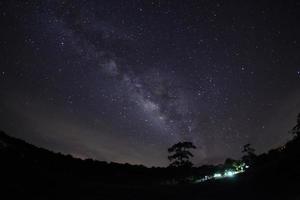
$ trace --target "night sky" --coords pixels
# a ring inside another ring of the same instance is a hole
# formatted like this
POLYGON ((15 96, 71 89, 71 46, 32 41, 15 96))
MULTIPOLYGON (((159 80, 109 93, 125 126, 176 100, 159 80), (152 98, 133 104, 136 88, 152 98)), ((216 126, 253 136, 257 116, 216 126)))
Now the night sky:
POLYGON ((216 1, 212 0, 184 1, 130 1, 126 0, 122 1, 68 1, 45 0, 41 1, 0 1, 0 128, 12 136, 20 138, 40 147, 81 158, 87 158, 124 163, 141 164, 148 166, 164 166, 168 165, 167 148, 178 141, 192 141, 198 148, 194 151, 195 157, 193 161, 198 166, 202 164, 216 164, 224 161, 226 157, 240 158, 243 144, 250 143, 261 153, 285 143, 290 137, 289 131, 295 124, 297 114, 300 110, 300 1, 216 1))

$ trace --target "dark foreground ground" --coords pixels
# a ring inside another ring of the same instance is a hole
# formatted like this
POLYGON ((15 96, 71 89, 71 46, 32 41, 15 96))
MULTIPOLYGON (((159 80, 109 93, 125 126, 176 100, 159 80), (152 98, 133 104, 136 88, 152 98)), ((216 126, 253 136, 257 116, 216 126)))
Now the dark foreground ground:
POLYGON ((2 188, 1 195, 8 197, 4 199, 90 199, 170 199, 202 199, 206 200, 215 199, 293 199, 300 199, 299 183, 293 183, 294 187, 287 188, 284 183, 279 183, 275 186, 261 185, 263 184, 254 185, 242 183, 239 180, 233 179, 193 185, 159 186, 160 185, 152 186, 108 185, 95 182, 82 182, 74 180, 73 182, 43 182, 32 183, 29 179, 25 182, 17 180, 15 183, 7 182, 1 182, 6 185, 2 188))
MULTIPOLYGON (((107 163, 90 160, 82 160, 59 154, 35 147, 22 141, 8 136, 2 132, 0 135, 0 199, 82 199, 86 200, 93 199, 126 199, 130 200, 137 199, 201 199, 205 200, 222 199, 237 199, 241 200, 256 199, 283 199, 300 200, 300 140, 296 138, 281 148, 259 156, 256 161, 256 165, 243 174, 234 177, 213 181, 196 184, 180 184, 166 185, 167 181, 179 174, 180 172, 165 168, 146 168, 142 166, 123 165, 114 163, 107 163)), ((191 172, 196 175, 201 170, 196 168, 191 172)))

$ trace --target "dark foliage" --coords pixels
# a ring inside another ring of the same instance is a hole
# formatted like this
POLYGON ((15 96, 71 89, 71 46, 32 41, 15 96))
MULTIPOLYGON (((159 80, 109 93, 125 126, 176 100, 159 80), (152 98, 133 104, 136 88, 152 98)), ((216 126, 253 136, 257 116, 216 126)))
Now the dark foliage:
MULTIPOLYGON (((0 131, 0 172, 1 178, 0 185, 1 199, 36 199, 206 199, 267 199, 300 199, 299 185, 300 181, 300 138, 297 133, 293 139, 282 146, 260 155, 256 155, 250 145, 245 145, 245 156, 254 154, 255 162, 245 173, 232 178, 208 181, 200 184, 176 184, 176 177, 181 176, 186 172, 180 168, 148 168, 138 165, 122 164, 101 162, 90 159, 83 160, 75 158, 69 155, 64 155, 33 146, 21 140, 9 136, 0 131)), ((228 169, 240 160, 227 159, 223 165, 195 167, 190 168, 191 180, 221 170, 228 169)), ((299 115, 297 124, 292 130, 298 130, 299 124, 299 115)), ((176 147, 169 149, 175 151, 176 147)))
POLYGON ((297 117, 297 122, 295 126, 294 126, 290 132, 296 137, 300 137, 300 112, 297 117))
POLYGON ((168 156, 168 158, 171 162, 170 167, 176 167, 189 168, 193 166, 193 164, 189 159, 194 156, 193 155, 189 150, 190 149, 196 149, 196 145, 195 147, 192 142, 180 142, 175 144, 167 150, 172 155, 168 156))
POLYGON ((255 150, 256 149, 252 148, 251 144, 247 143, 249 144, 244 145, 242 152, 242 153, 246 154, 242 157, 242 159, 247 165, 252 166, 255 162, 256 157, 255 150))

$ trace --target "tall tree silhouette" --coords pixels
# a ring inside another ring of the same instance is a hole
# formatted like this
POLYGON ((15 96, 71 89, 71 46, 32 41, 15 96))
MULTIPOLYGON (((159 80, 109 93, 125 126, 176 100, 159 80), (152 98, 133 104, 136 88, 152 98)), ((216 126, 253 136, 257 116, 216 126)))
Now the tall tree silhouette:
POLYGON ((173 145, 173 146, 168 149, 169 154, 171 154, 168 158, 170 161, 171 162, 170 167, 192 167, 193 165, 193 164, 190 160, 191 157, 193 157, 193 154, 188 150, 191 149, 196 149, 196 146, 191 142, 180 142, 173 145))
POLYGON ((255 154, 255 149, 251 147, 251 144, 247 143, 249 144, 244 145, 243 148, 242 152, 248 154, 246 155, 251 155, 255 154))
POLYGON ((243 148, 242 153, 246 154, 242 157, 242 160, 248 165, 252 165, 256 157, 255 150, 255 149, 251 147, 251 144, 247 143, 249 144, 244 145, 243 148))
POLYGON ((300 112, 297 117, 297 123, 293 128, 291 131, 292 134, 296 136, 294 137, 297 137, 297 139, 300 135, 300 112))

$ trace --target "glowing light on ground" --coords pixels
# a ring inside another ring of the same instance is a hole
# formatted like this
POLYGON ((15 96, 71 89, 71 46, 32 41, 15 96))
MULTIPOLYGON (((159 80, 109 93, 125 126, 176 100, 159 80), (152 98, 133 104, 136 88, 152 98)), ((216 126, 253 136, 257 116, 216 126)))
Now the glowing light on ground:
POLYGON ((247 169, 250 167, 244 163, 240 163, 242 164, 235 166, 235 169, 227 169, 223 172, 214 173, 213 175, 207 175, 202 178, 195 181, 195 183, 198 183, 213 179, 230 178, 234 177, 237 174, 244 173, 246 168, 247 169))
POLYGON ((218 173, 217 173, 212 176, 215 178, 221 178, 222 176, 222 174, 218 173))

